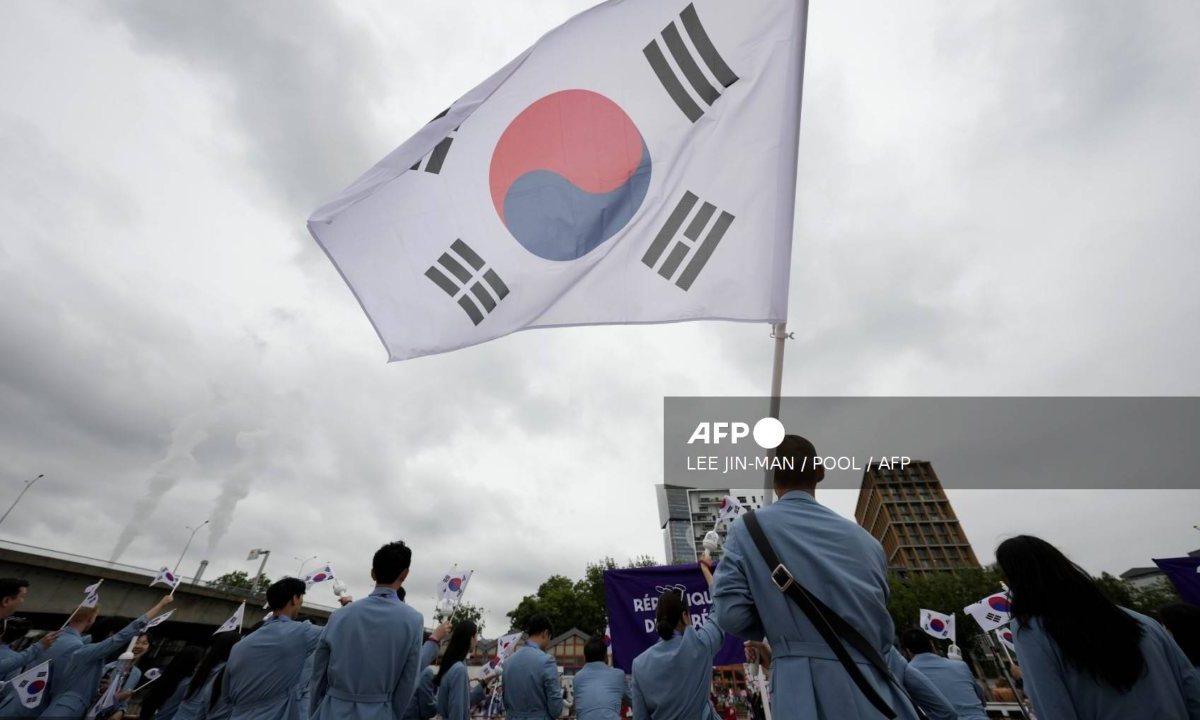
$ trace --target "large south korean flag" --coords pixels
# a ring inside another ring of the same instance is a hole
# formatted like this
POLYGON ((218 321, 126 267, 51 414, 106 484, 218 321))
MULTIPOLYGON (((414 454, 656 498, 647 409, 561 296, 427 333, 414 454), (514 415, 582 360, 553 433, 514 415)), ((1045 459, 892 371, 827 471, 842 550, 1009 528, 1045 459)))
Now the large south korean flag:
POLYGON ((357 297, 394 360, 446 352, 530 328, 599 324, 655 323, 707 319, 778 322, 786 320, 807 0, 612 0, 574 17, 460 99, 310 218, 308 226, 357 297))

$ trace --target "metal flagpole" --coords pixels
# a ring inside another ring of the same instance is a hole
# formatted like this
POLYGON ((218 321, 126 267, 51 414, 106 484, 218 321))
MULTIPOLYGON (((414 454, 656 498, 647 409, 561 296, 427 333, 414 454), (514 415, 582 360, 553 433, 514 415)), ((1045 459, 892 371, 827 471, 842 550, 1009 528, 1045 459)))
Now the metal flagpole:
MULTIPOLYGON (((790 339, 794 336, 786 332, 786 322, 773 324, 771 336, 775 341, 771 391, 769 411, 769 417, 779 419, 780 413, 784 352, 786 340, 790 339)), ((773 500, 773 488, 772 471, 768 465, 764 473, 764 505, 770 504, 773 500)))
POLYGON ((1022 713, 1023 717, 1029 720, 1032 716, 1024 701, 1022 692, 1016 686, 1006 664, 1000 656, 996 647, 996 641, 991 632, 984 632, 983 634, 987 639, 987 644, 996 663, 1013 692, 1022 713))

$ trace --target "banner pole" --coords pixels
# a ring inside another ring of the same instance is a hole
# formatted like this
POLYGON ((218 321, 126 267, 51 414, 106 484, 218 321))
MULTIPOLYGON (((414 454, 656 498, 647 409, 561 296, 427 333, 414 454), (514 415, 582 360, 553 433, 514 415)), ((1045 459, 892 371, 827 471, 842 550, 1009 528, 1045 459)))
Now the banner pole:
MULTIPOLYGON (((786 322, 772 324, 771 336, 775 341, 769 413, 769 417, 779 419, 780 413, 782 382, 785 341, 791 337, 786 331, 786 322)), ((769 466, 764 472, 764 506, 773 503, 773 486, 772 471, 769 466)))
POLYGON ((987 640, 987 645, 996 663, 1013 692, 1022 713, 1022 717, 1027 720, 1032 717, 1023 698, 1023 693, 1016 686, 1006 664, 1000 655, 996 647, 997 641, 991 632, 986 632, 982 633, 987 640))

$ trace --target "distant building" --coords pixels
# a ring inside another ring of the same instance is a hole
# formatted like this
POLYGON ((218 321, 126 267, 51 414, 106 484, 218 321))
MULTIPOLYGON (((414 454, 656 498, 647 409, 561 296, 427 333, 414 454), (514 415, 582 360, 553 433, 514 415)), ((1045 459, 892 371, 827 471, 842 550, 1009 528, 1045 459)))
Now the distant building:
POLYGON ((751 489, 702 489, 666 484, 657 486, 660 525, 664 533, 666 564, 682 564, 696 562, 704 550, 703 541, 706 533, 715 529, 724 541, 726 526, 716 527, 722 498, 729 495, 737 498, 746 509, 757 509, 764 504, 764 492, 763 488, 751 489))
MULTIPOLYGON (((1156 566, 1131 568, 1120 574, 1119 578, 1136 588, 1142 589, 1170 582, 1166 575, 1156 566)), ((1200 548, 1187 553, 1191 557, 1200 556, 1200 548)))
POLYGON ((947 571, 980 567, 978 560, 931 464, 926 461, 914 461, 903 469, 882 467, 878 464, 871 465, 864 472, 855 514, 856 521, 883 545, 890 569, 901 574, 947 571))

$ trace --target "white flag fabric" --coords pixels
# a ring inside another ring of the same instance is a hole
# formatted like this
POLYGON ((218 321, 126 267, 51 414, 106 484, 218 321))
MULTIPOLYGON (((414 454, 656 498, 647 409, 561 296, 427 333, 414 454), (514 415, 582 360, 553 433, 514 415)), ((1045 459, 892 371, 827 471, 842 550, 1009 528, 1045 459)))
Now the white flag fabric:
POLYGON ((807 0, 610 0, 569 20, 453 104, 311 217, 307 226, 353 291, 394 361, 444 352, 492 340, 523 329, 579 325, 656 323, 710 319, 771 322, 786 320, 793 220, 807 0))
POLYGON ((152 668, 147 670, 143 677, 147 682, 151 682, 158 679, 162 673, 159 668, 152 668))
POLYGON ((242 627, 246 604, 244 601, 237 609, 233 615, 214 632, 214 635, 222 632, 235 631, 240 631, 242 627))
POLYGON ((100 712, 114 706, 118 703, 117 695, 125 681, 128 672, 122 667, 124 663, 118 663, 109 674, 107 686, 105 691, 84 716, 85 720, 94 720, 100 712))
POLYGON ((731 495, 726 495, 721 500, 717 522, 724 523, 728 526, 735 519, 746 512, 746 508, 742 504, 737 498, 731 495))
POLYGON ((495 655, 481 669, 481 678, 485 681, 501 673, 502 659, 499 655, 495 655))
POLYGON ((987 596, 978 602, 964 608, 964 612, 970 615, 977 621, 984 632, 990 632, 1008 623, 1011 619, 1010 610, 1010 603, 1006 593, 1002 592, 987 596))
POLYGON ((322 568, 314 571, 305 576, 304 580, 308 589, 317 584, 335 580, 336 576, 332 568, 329 564, 325 564, 322 568))
POLYGON ((474 571, 461 571, 454 569, 447 573, 439 584, 438 592, 439 604, 446 607, 456 607, 460 604, 467 585, 474 571))
POLYGON ((931 636, 940 639, 948 639, 956 643, 954 620, 954 615, 948 615, 925 609, 920 609, 920 626, 922 630, 931 636))
POLYGON ((497 642, 497 652, 501 659, 506 658, 514 652, 522 637, 522 633, 519 632, 506 635, 499 638, 497 642))
POLYGON ((1012 652, 1016 652, 1014 637, 1012 630, 1007 627, 995 629, 995 634, 998 640, 1012 652))
POLYGON ((24 707, 29 708, 36 708, 40 704, 49 679, 50 661, 48 660, 11 679, 9 684, 24 707))
POLYGON ((94 589, 87 593, 80 605, 82 608, 95 608, 99 602, 99 598, 98 589, 94 589))
POLYGON ((155 617, 148 622, 146 628, 147 630, 157 626, 165 622, 170 618, 174 611, 173 609, 167 612, 155 617))
POLYGON ((151 582, 150 587, 154 587, 160 585, 168 587, 173 591, 177 588, 181 581, 181 579, 175 576, 171 570, 166 567, 162 567, 155 579, 151 582))

